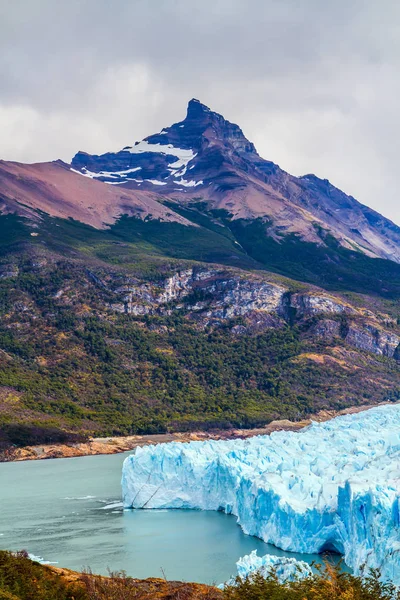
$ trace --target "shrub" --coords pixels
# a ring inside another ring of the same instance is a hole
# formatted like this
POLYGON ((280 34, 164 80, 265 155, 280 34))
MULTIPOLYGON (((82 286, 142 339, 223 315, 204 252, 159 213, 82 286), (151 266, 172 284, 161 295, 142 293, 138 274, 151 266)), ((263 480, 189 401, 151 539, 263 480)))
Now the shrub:
POLYGON ((400 596, 394 585, 380 581, 380 573, 376 570, 372 570, 367 578, 363 579, 341 571, 340 564, 335 566, 327 562, 323 567, 318 567, 318 572, 313 576, 297 581, 280 584, 275 573, 273 573, 266 577, 258 573, 252 574, 243 580, 237 578, 234 585, 228 586, 224 591, 224 600, 398 600, 400 596))
POLYGON ((87 595, 84 589, 78 584, 66 582, 59 575, 37 563, 29 559, 26 552, 13 553, 5 551, 0 551, 0 600, 87 600, 87 595))

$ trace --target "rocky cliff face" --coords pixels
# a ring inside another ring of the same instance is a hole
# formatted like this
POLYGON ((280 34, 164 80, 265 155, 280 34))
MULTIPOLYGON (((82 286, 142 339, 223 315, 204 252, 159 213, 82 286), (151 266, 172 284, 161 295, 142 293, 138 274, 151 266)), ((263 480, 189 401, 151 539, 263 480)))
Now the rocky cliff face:
POLYGON ((176 273, 160 284, 142 283, 138 282, 118 287, 115 292, 122 300, 111 305, 112 310, 138 316, 149 314, 167 315, 175 311, 182 311, 201 328, 218 327, 224 322, 232 320, 232 334, 237 335, 248 333, 257 333, 270 328, 301 325, 306 336, 315 336, 329 342, 340 339, 352 347, 386 357, 400 359, 400 331, 391 331, 386 328, 391 323, 389 319, 365 309, 356 308, 340 298, 321 291, 290 292, 289 288, 256 275, 251 276, 218 269, 195 269, 191 268, 176 273), (243 321, 239 325, 234 320, 239 318, 243 321))

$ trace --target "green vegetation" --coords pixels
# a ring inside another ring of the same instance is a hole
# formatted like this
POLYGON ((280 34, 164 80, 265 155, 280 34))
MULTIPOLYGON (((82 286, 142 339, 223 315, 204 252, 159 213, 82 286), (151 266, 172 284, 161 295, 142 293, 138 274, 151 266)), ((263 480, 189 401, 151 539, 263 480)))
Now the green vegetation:
MULTIPOLYGON (((58 254, 73 257, 79 252, 88 257, 96 259, 112 265, 120 265, 133 268, 136 273, 143 275, 154 274, 168 258, 174 262, 181 260, 200 261, 223 264, 244 268, 257 268, 257 262, 247 256, 235 242, 232 235, 227 236, 219 226, 222 233, 202 227, 190 227, 173 222, 166 223, 155 220, 142 220, 132 217, 122 216, 110 229, 98 230, 77 221, 53 218, 43 215, 39 227, 35 231, 38 237, 27 237, 31 246, 38 248, 45 246, 58 254)), ((0 215, 0 235, 6 225, 0 215)), ((16 220, 24 228, 24 220, 16 220)))
MULTIPOLYGON (((257 333, 235 334, 233 328, 244 323, 241 319, 228 321, 216 328, 202 328, 188 314, 187 303, 207 300, 202 291, 194 291, 179 309, 171 302, 170 313, 163 316, 136 316, 119 313, 110 306, 121 301, 124 294, 117 290, 128 281, 156 285, 178 269, 192 265, 207 252, 208 260, 240 262, 243 267, 256 264, 233 241, 233 234, 225 226, 221 215, 203 215, 203 205, 197 219, 210 223, 210 229, 188 228, 179 225, 123 218, 109 231, 100 231, 75 222, 43 217, 33 238, 25 222, 13 216, 0 217, 0 233, 15 241, 8 246, 0 243, 0 421, 2 446, 66 439, 60 430, 85 434, 116 435, 230 427, 257 427, 278 418, 298 419, 322 409, 341 409, 349 406, 399 398, 399 364, 393 360, 346 350, 340 337, 330 344, 307 333, 313 321, 300 326, 295 323, 257 333), (10 424, 25 425, 22 429, 12 430, 10 424)), ((286 280, 292 290, 305 288, 304 283, 286 280)), ((289 262, 281 259, 282 272, 289 271, 289 262)), ((381 260, 387 269, 397 269, 398 265, 381 260)), ((235 221, 238 232, 251 226, 235 221)), ((396 302, 387 298, 395 318, 396 302)), ((393 293, 397 283, 386 274, 393 293)), ((252 237, 242 232, 242 246, 252 237)))
POLYGON ((10 214, 11 215, 0 215, 0 258, 11 253, 13 249, 18 248, 18 245, 25 241, 29 240, 29 236, 32 231, 28 226, 28 224, 25 220, 10 214))
POLYGON ((274 573, 266 577, 256 573, 243 580, 237 579, 235 585, 225 588, 223 600, 366 600, 399 600, 399 591, 390 583, 382 583, 379 578, 379 570, 371 571, 370 575, 364 579, 340 571, 340 567, 335 567, 326 562, 324 566, 320 566, 317 573, 313 576, 298 581, 280 584, 274 573))
POLYGON ((223 210, 207 211, 206 203, 199 201, 186 208, 181 207, 169 202, 165 203, 183 216, 211 232, 216 232, 221 237, 236 241, 235 250, 246 253, 248 261, 253 261, 252 269, 266 269, 300 281, 314 284, 333 291, 349 291, 380 296, 396 299, 400 298, 400 265, 391 261, 371 258, 357 250, 353 251, 343 248, 333 236, 316 224, 315 229, 321 240, 321 245, 301 241, 295 234, 282 236, 279 242, 269 235, 268 230, 272 224, 260 218, 252 221, 241 219, 231 220, 228 212, 223 210))
POLYGON ((338 359, 323 361, 313 360, 313 356, 330 354, 331 350, 321 341, 304 337, 302 330, 296 326, 271 329, 256 335, 232 335, 232 327, 241 320, 229 321, 215 330, 199 330, 194 322, 186 318, 185 311, 172 311, 171 316, 153 316, 135 317, 107 310, 108 291, 94 284, 81 268, 60 262, 44 275, 30 272, 0 283, 0 349, 0 420, 4 425, 17 418, 24 422, 109 435, 116 434, 154 433, 185 429, 259 426, 277 418, 298 419, 323 408, 343 408, 347 406, 386 399, 389 386, 393 394, 398 387, 398 367, 394 360, 365 356, 353 357, 354 368, 343 368, 338 359), (54 298, 59 287, 67 291, 63 300, 54 298))
POLYGON ((299 281, 314 284, 333 291, 353 292, 395 299, 400 298, 400 265, 391 261, 371 258, 357 251, 351 251, 340 246, 337 239, 315 224, 316 231, 321 239, 321 245, 301 241, 295 234, 283 236, 279 242, 267 234, 271 223, 259 219, 248 221, 241 219, 231 220, 226 210, 208 211, 200 200, 184 208, 165 200, 167 205, 199 226, 190 227, 174 223, 165 223, 150 219, 146 220, 123 216, 109 229, 99 230, 73 220, 63 220, 42 215, 35 232, 38 236, 32 238, 26 221, 12 215, 0 216, 0 256, 12 253, 28 242, 31 247, 38 248, 48 247, 52 252, 73 258, 78 253, 108 264, 123 266, 142 276, 156 276, 164 267, 167 258, 171 265, 183 260, 216 263, 246 269, 261 270, 265 269, 299 281))
POLYGON ((252 258, 262 263, 264 267, 293 278, 315 284, 329 290, 340 291, 352 291, 360 293, 378 295, 389 298, 400 298, 400 265, 391 261, 371 258, 359 252, 353 252, 340 246, 334 237, 318 228, 318 232, 325 245, 318 246, 314 244, 300 241, 295 235, 283 237, 279 243, 272 238, 268 236, 268 226, 259 220, 249 223, 243 220, 231 221, 229 226, 242 246, 252 258))
POLYGON ((30 445, 49 444, 61 443, 62 444, 83 442, 87 441, 87 437, 83 434, 67 432, 54 427, 49 427, 37 426, 29 424, 8 423, 1 426, 0 433, 0 453, 6 451, 11 447, 22 447, 30 445))
POLYGON ((44 567, 37 563, 30 560, 25 552, 15 553, 0 551, 0 600, 89 600, 83 586, 65 581, 49 569, 44 567))
POLYGON ((256 573, 243 580, 238 578, 234 584, 227 587, 222 591, 210 586, 157 579, 137 580, 127 576, 123 573, 113 573, 107 578, 94 575, 89 571, 82 574, 67 571, 59 572, 50 568, 29 560, 24 552, 14 554, 0 550, 0 600, 399 600, 399 592, 392 584, 380 582, 379 571, 371 571, 370 575, 364 579, 342 572, 339 566, 332 566, 327 562, 318 568, 316 574, 305 579, 284 584, 279 583, 275 573, 265 576, 256 573))

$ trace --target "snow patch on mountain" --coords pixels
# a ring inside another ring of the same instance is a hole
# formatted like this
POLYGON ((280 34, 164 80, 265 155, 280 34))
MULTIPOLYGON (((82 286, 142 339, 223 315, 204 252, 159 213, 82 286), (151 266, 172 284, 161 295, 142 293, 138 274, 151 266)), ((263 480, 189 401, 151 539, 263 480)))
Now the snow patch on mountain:
MULTIPOLYGON (((168 177, 173 177, 176 184, 186 187, 195 187, 203 182, 187 181, 182 178, 186 172, 188 163, 195 158, 196 154, 193 150, 176 147, 171 144, 151 143, 145 140, 137 143, 132 147, 125 147, 123 151, 128 151, 132 154, 155 153, 176 158, 166 166, 169 173, 167 180, 143 177, 142 179, 137 179, 129 176, 132 174, 142 170, 142 165, 127 169, 111 171, 101 170, 97 172, 88 169, 84 166, 81 170, 71 169, 74 172, 89 178, 101 180, 109 184, 116 185, 120 185, 129 181, 138 183, 139 184, 145 182, 155 185, 162 186, 168 184, 168 177), (180 176, 180 180, 175 179, 180 176), (125 182, 120 180, 125 178, 125 182)), ((159 135, 168 132, 163 129, 159 135)))
POLYGON ((143 181, 145 181, 154 185, 158 185, 163 186, 161 185, 166 185, 167 182, 163 182, 158 180, 147 179, 143 181))
POLYGON ((324 423, 315 423, 301 432, 278 432, 245 440, 174 443, 139 448, 124 461, 122 479, 124 506, 138 508, 167 508, 219 510, 236 515, 243 531, 285 550, 310 554, 333 550, 343 554, 346 563, 359 575, 371 567, 380 569, 383 577, 400 585, 400 405, 387 405, 357 414, 340 417, 324 423))
POLYGON ((203 181, 197 181, 197 182, 192 180, 188 181, 181 178, 180 180, 176 180, 175 183, 181 185, 185 187, 196 187, 203 184, 203 181))
POLYGON ((175 156, 177 160, 169 165, 175 169, 177 169, 187 165, 197 154, 191 149, 184 149, 176 147, 171 144, 160 144, 162 143, 152 144, 145 140, 136 143, 133 147, 128 147, 129 152, 133 154, 136 153, 145 153, 143 152, 159 153, 167 155, 175 156))
POLYGON ((88 170, 84 168, 80 171, 76 170, 72 168, 70 170, 76 173, 93 179, 106 178, 122 178, 126 177, 130 174, 141 170, 141 166, 119 171, 105 171, 93 172, 88 170))

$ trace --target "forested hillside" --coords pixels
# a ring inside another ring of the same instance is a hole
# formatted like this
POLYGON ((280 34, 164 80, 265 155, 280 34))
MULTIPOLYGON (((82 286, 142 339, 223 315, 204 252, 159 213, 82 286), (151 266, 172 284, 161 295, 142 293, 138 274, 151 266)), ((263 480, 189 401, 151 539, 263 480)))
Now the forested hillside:
MULTIPOLYGON (((58 441, 54 428, 82 434, 123 434, 237 426, 251 428, 281 417, 297 419, 324 408, 338 408, 400 398, 398 350, 399 338, 396 279, 389 280, 386 297, 342 291, 347 281, 329 282, 329 291, 261 269, 262 265, 241 250, 224 261, 223 243, 233 245, 233 239, 203 227, 204 242, 195 230, 192 241, 177 237, 178 230, 168 231, 171 225, 122 220, 118 229, 105 233, 77 223, 43 217, 39 227, 33 227, 26 221, 10 216, 1 218, 2 232, 0 276, 0 400, 3 443, 27 443, 41 439, 37 429, 45 427, 42 440, 58 441), (208 262, 190 260, 203 244, 208 262), (15 430, 14 423, 27 425, 23 432, 15 430), (230 266, 236 256, 242 269, 230 266)), ((400 269, 395 263, 364 257, 364 261, 381 262, 389 269, 400 269)), ((366 285, 364 279, 353 278, 350 290, 366 285)))

